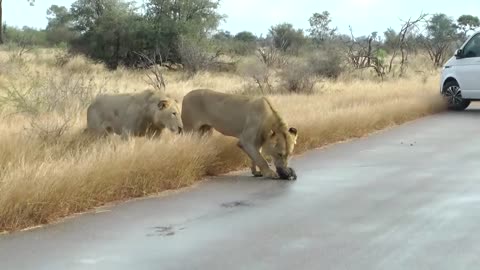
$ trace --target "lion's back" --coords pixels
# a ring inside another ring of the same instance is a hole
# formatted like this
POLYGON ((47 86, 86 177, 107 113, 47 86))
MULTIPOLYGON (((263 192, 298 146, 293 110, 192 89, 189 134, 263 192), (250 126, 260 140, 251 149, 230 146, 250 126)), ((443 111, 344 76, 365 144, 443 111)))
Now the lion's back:
POLYGON ((239 133, 244 129, 245 125, 254 124, 258 122, 262 122, 271 115, 268 103, 261 97, 255 97, 223 93, 207 89, 198 89, 190 92, 184 97, 182 105, 182 119, 186 130, 197 129, 203 125, 207 125, 225 133, 239 133))
POLYGON ((124 126, 134 118, 138 119, 141 115, 137 115, 142 111, 136 108, 143 108, 147 102, 144 92, 134 94, 104 94, 97 96, 88 108, 87 113, 87 128, 97 130, 104 129, 106 124, 118 132, 124 126))

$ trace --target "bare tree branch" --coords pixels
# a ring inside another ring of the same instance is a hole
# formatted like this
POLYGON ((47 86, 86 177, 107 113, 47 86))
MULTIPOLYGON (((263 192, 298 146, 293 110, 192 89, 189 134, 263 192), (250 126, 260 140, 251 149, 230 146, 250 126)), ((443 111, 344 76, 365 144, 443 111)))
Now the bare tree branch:
POLYGON ((407 46, 408 48, 407 40, 407 36, 411 31, 412 29, 417 28, 419 23, 424 22, 428 14, 421 13, 417 18, 413 20, 410 18, 402 25, 401 29, 398 34, 398 40, 391 57, 388 69, 388 73, 392 72, 393 63, 397 56, 400 50, 401 55, 400 70, 400 76, 404 76, 403 75, 405 71, 408 58, 408 53, 407 46))
POLYGON ((142 53, 137 52, 133 52, 137 55, 142 59, 142 63, 146 66, 150 67, 149 71, 151 72, 146 74, 147 78, 147 79, 144 81, 156 89, 165 92, 166 90, 166 85, 165 80, 163 76, 163 74, 158 65, 156 65, 154 61, 149 58, 149 57, 142 53))

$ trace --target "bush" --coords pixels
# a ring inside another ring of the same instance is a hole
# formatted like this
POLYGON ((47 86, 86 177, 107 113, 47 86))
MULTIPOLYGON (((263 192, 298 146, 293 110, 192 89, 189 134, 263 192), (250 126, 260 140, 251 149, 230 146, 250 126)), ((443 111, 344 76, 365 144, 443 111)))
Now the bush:
POLYGON ((26 46, 30 47, 37 46, 45 47, 49 45, 47 39, 46 31, 42 30, 39 30, 27 27, 19 28, 7 26, 6 25, 4 34, 6 42, 15 44, 19 46, 26 46))
POLYGON ((254 84, 249 86, 250 89, 255 88, 262 94, 266 94, 271 93, 273 89, 270 79, 272 74, 270 69, 265 63, 260 61, 256 58, 246 58, 244 61, 240 62, 237 69, 239 74, 254 84))
POLYGON ((254 54, 255 51, 257 47, 256 43, 252 42, 247 42, 235 40, 234 39, 231 43, 231 45, 230 52, 236 55, 245 56, 254 54))
POLYGON ((96 95, 105 91, 104 87, 95 83, 92 77, 85 73, 81 74, 75 74, 66 72, 46 74, 41 74, 37 72, 27 70, 23 75, 25 78, 9 80, 6 84, 0 86, 0 107, 12 114, 19 114, 25 116, 28 120, 29 126, 25 127, 31 134, 36 136, 45 141, 53 141, 57 139, 70 129, 73 125, 78 116, 88 105, 93 100, 96 95))
POLYGON ((252 55, 254 54, 256 49, 257 49, 257 44, 254 42, 244 41, 231 38, 230 39, 224 38, 218 38, 218 37, 211 40, 212 43, 223 52, 224 52, 229 55, 236 56, 245 56, 252 55))
POLYGON ((314 72, 309 64, 304 61, 295 60, 289 63, 288 67, 280 72, 281 80, 282 84, 282 88, 288 92, 293 93, 312 94, 315 83, 315 76, 314 72))
POLYGON ((212 54, 200 44, 192 40, 186 39, 181 39, 178 50, 184 70, 187 72, 188 77, 191 77, 201 71, 207 70, 214 65, 215 61, 220 55, 220 53, 212 54))
POLYGON ((308 64, 314 74, 320 77, 332 78, 337 79, 344 71, 344 67, 342 64, 342 58, 339 52, 330 49, 330 50, 319 51, 309 55, 307 58, 308 64))
POLYGON ((305 44, 306 40, 302 29, 294 29, 292 24, 287 23, 283 23, 271 27, 269 30, 269 34, 273 42, 275 47, 283 52, 294 54, 297 54, 300 48, 305 44))
POLYGON ((72 58, 72 56, 68 51, 60 49, 61 50, 56 50, 55 53, 54 57, 55 59, 55 65, 58 67, 63 67, 67 64, 69 63, 72 58))
POLYGON ((286 55, 281 52, 281 51, 277 49, 271 44, 267 47, 257 49, 257 56, 260 61, 269 68, 281 68, 283 67, 288 63, 286 55))

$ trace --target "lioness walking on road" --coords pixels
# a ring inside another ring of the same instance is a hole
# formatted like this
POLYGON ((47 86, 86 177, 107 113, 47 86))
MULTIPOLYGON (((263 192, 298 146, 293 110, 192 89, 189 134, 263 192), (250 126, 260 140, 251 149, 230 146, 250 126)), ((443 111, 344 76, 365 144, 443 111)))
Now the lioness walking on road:
POLYGON ((288 167, 288 160, 292 153, 297 140, 297 128, 288 127, 266 97, 252 97, 222 93, 206 89, 198 89, 190 92, 183 99, 181 116, 185 132, 199 132, 203 134, 209 134, 213 132, 212 128, 225 135, 239 138, 238 146, 252 159, 251 169, 254 176, 259 177, 290 179, 297 179, 294 170, 288 167), (277 173, 271 169, 261 152, 272 157, 277 173), (259 166, 260 172, 256 171, 259 166))
POLYGON ((95 133, 99 135, 105 135, 110 133, 114 133, 120 135, 125 139, 130 135, 139 136, 144 136, 150 134, 159 135, 165 127, 176 133, 181 133, 183 129, 183 125, 181 120, 179 107, 176 101, 166 96, 162 93, 157 93, 151 90, 146 90, 142 92, 133 94, 103 95, 98 96, 88 108, 87 115, 87 130, 95 133))

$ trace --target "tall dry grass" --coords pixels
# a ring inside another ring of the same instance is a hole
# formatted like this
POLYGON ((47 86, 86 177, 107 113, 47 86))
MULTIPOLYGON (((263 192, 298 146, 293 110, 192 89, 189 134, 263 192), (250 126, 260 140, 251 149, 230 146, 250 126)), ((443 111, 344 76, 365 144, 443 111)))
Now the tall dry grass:
MULTIPOLYGON (((66 63, 57 63, 54 53, 47 51, 25 56, 20 59, 12 59, 8 52, 0 52, 0 95, 17 91, 24 99, 19 101, 28 108, 32 107, 34 112, 15 113, 18 107, 9 100, 1 106, 0 137, 0 230, 15 230, 49 222, 71 214, 84 211, 108 202, 138 197, 187 186, 206 176, 219 174, 246 167, 247 158, 236 146, 236 140, 215 134, 212 138, 205 139, 167 134, 157 140, 138 137, 125 142, 115 136, 103 139, 94 139, 80 133, 85 124, 85 105, 96 93, 137 91, 147 87, 143 72, 122 70, 111 72, 81 57, 72 58, 66 63), (43 137, 35 134, 50 125, 57 129, 56 122, 63 122, 68 119, 68 128, 61 134, 45 133, 43 137), (60 102, 54 97, 59 93, 68 93, 60 102), (43 104, 53 101, 57 102, 53 109, 43 104), (36 126, 31 123, 41 123, 36 126)), ((443 104, 437 92, 437 76, 433 75, 420 75, 410 74, 407 78, 383 81, 365 79, 368 75, 345 76, 338 81, 324 81, 316 84, 312 95, 271 95, 272 101, 289 124, 298 128, 299 138, 295 153, 351 138, 363 136, 371 132, 443 110, 443 104)), ((220 74, 202 73, 186 81, 180 74, 167 73, 167 91, 178 99, 194 88, 205 87, 223 91, 239 92, 250 84, 243 78, 233 74, 220 74)))

